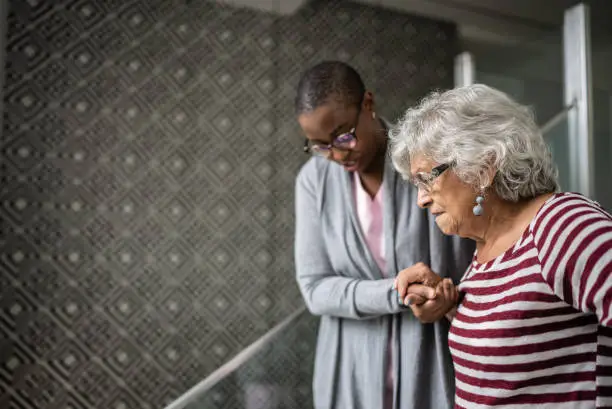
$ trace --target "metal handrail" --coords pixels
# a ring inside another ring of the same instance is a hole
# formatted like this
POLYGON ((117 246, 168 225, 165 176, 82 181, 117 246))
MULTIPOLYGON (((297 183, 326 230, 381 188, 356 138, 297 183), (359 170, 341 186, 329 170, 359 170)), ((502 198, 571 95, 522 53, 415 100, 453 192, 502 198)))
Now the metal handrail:
POLYGON ((565 107, 558 113, 543 125, 541 128, 542 135, 544 135, 569 115, 569 113, 573 108, 577 106, 577 102, 575 98, 571 104, 565 107))
POLYGON ((204 379, 174 401, 164 408, 167 409, 183 409, 187 404, 191 403, 207 392, 218 383, 230 375, 274 340, 278 335, 301 315, 306 311, 306 307, 302 306, 251 344, 245 348, 235 356, 217 369, 204 379))

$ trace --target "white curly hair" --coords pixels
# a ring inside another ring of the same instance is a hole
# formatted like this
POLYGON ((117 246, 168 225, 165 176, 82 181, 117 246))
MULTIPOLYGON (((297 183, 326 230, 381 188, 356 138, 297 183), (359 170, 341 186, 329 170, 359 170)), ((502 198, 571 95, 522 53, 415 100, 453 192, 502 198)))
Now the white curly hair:
POLYGON ((462 181, 473 186, 476 192, 492 187, 500 198, 513 202, 558 190, 558 172, 546 143, 530 109, 516 102, 503 92, 481 84, 476 84, 441 92, 434 92, 422 100, 417 107, 409 109, 390 133, 391 155, 394 166, 406 180, 410 177, 410 161, 417 155, 422 155, 439 164, 452 164, 452 169, 462 181), (489 180, 491 167, 496 171, 493 181, 489 180))

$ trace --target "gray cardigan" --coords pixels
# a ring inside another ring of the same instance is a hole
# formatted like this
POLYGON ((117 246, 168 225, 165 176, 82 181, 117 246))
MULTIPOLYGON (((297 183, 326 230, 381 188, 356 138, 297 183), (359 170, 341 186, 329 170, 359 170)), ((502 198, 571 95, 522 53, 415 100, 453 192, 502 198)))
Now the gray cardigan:
POLYGON ((454 374, 447 344, 448 323, 444 320, 433 324, 421 324, 409 310, 399 305, 392 283, 398 272, 420 261, 430 265, 433 271, 444 277, 452 277, 457 283, 470 262, 474 248, 473 242, 443 235, 427 212, 416 205, 417 191, 395 172, 389 159, 386 164, 383 181, 384 191, 384 229, 386 237, 387 279, 382 274, 366 244, 356 213, 351 176, 340 166, 322 158, 312 157, 300 170, 296 183, 296 223, 295 256, 297 281, 310 313, 321 316, 313 382, 314 403, 315 409, 382 409, 385 372, 384 361, 389 333, 393 334, 394 355, 392 362, 395 379, 395 409, 449 409, 453 407, 454 391, 454 374))

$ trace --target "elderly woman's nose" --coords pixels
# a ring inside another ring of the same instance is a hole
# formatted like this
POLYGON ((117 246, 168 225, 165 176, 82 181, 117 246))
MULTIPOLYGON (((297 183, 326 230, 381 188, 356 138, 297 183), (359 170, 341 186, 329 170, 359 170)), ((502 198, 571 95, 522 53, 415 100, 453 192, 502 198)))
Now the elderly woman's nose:
POLYGON ((426 208, 430 206, 432 203, 431 197, 430 197, 428 192, 424 189, 421 187, 418 188, 418 193, 417 202, 418 206, 422 208, 426 208))

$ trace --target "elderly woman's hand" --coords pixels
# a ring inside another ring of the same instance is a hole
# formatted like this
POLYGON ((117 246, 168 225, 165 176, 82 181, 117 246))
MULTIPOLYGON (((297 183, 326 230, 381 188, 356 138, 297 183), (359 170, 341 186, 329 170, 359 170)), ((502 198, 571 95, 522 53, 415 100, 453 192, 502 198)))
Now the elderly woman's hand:
POLYGON ((436 321, 444 317, 444 315, 455 307, 458 299, 458 293, 451 279, 443 279, 433 272, 429 267, 422 263, 417 264, 404 270, 399 273, 394 284, 397 291, 401 303, 410 307, 417 318, 422 322, 427 323, 436 321))
MULTIPOLYGON (((410 307, 417 318, 424 323, 430 323, 442 319, 446 314, 448 319, 452 321, 452 316, 447 315, 449 313, 455 308, 458 300, 458 292, 451 279, 446 278, 438 284, 432 297, 427 297, 427 301, 423 303, 418 303, 410 304, 410 307)), ((410 288, 408 293, 411 293, 410 288)))

